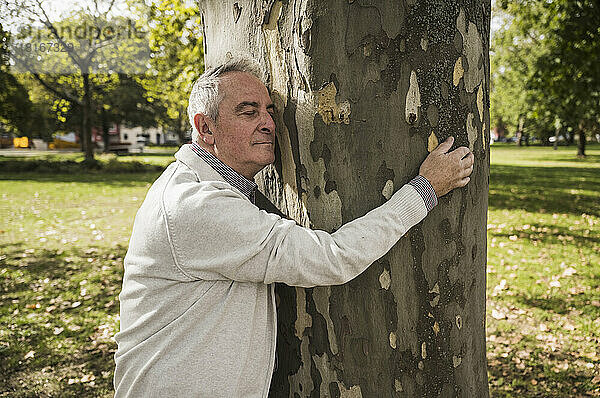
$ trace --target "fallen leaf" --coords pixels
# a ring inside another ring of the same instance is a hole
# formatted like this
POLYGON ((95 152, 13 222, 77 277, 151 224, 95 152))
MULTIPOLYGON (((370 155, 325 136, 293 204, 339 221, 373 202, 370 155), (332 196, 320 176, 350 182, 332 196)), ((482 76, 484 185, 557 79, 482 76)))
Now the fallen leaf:
POLYGON ((87 374, 83 376, 80 381, 83 383, 91 382, 91 381, 95 380, 95 376, 92 374, 87 375, 87 374))
POLYGON ((505 319, 506 317, 506 315, 502 312, 499 311, 495 309, 493 309, 491 314, 493 318, 498 320, 505 319))

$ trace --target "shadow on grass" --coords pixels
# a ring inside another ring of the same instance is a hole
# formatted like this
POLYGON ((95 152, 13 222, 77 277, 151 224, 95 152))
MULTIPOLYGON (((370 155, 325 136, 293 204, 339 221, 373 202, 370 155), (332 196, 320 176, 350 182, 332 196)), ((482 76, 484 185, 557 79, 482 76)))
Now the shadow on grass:
POLYGON ((569 213, 580 215, 584 213, 600 217, 600 168, 574 168, 492 165, 490 169, 490 184, 489 207, 500 209, 520 209, 532 212, 569 213), (592 193, 571 192, 571 190, 579 191, 581 190, 592 191, 592 193))
MULTIPOLYGON (((529 230, 518 230, 511 232, 502 233, 487 231, 490 236, 508 238, 514 235, 518 235, 520 239, 531 241, 538 241, 542 243, 558 243, 562 241, 567 241, 571 244, 586 246, 591 247, 595 244, 600 243, 600 236, 587 236, 577 230, 570 230, 564 226, 554 224, 550 225, 546 224, 531 224, 531 227, 535 228, 535 231, 529 230)), ((593 227, 584 223, 583 227, 587 226, 590 231, 593 227)))
POLYGON ((548 295, 540 296, 533 296, 521 294, 516 294, 512 296, 516 306, 523 309, 532 308, 560 315, 568 315, 574 309, 582 311, 590 318, 594 319, 600 316, 600 308, 590 303, 597 297, 593 294, 594 289, 590 289, 587 293, 572 295, 565 297, 549 297, 548 295))
POLYGON ((85 249, 74 247, 55 250, 37 249, 28 251, 23 241, 1 246, 4 258, 0 263, 3 275, 0 286, 3 304, 0 308, 0 324, 3 331, 0 341, 0 396, 21 397, 53 397, 112 396, 113 356, 117 345, 112 340, 114 322, 118 313, 118 295, 121 285, 123 268, 122 263, 127 248, 119 244, 113 248, 95 247, 85 249))
MULTIPOLYGON (((518 369, 514 353, 510 351, 508 357, 497 356, 493 358, 488 358, 488 369, 491 397, 513 397, 517 396, 547 398, 595 396, 595 395, 585 395, 585 393, 592 393, 596 387, 592 382, 592 377, 581 368, 569 366, 565 369, 560 369, 555 365, 567 363, 572 365, 581 359, 576 353, 557 351, 550 354, 546 354, 542 357, 537 357, 536 353, 531 353, 530 357, 522 359, 525 364, 523 369, 518 369)), ((533 347, 540 342, 534 341, 527 346, 533 347)), ((533 341, 533 335, 528 337, 533 341)))

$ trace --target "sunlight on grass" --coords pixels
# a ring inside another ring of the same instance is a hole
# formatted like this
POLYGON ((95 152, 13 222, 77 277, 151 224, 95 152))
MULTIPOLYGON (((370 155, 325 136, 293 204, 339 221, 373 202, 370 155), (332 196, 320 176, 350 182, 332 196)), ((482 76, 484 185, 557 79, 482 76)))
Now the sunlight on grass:
POLYGON ((493 397, 532 396, 549 397, 600 396, 600 279, 600 161, 600 146, 594 144, 587 152, 591 155, 583 160, 576 159, 574 149, 561 147, 558 151, 541 147, 519 148, 513 147, 492 147, 488 223, 488 276, 487 331, 490 387, 493 397))
MULTIPOLYGON (((112 337, 118 326, 118 297, 123 269, 123 262, 135 214, 149 187, 160 172, 141 169, 136 172, 121 173, 104 171, 68 173, 36 172, 0 172, 0 324, 0 397, 58 396, 63 397, 112 397, 113 356, 116 346, 112 337)), ((600 233, 600 145, 588 146, 588 159, 576 160, 574 147, 559 149, 492 145, 489 208, 488 216, 487 337, 490 388, 493 397, 559 397, 600 396, 600 233)), ((137 162, 165 166, 173 160, 172 152, 126 156, 100 155, 101 162, 137 162)), ((50 155, 49 160, 82 160, 81 154, 50 155)))
POLYGON ((2 295, 0 342, 0 396, 22 397, 41 396, 79 397, 84 396, 112 396, 113 357, 116 346, 112 338, 118 327, 118 300, 123 268, 123 262, 135 213, 157 173, 120 175, 100 174, 55 175, 28 173, 1 175, 0 242, 0 291, 2 295))

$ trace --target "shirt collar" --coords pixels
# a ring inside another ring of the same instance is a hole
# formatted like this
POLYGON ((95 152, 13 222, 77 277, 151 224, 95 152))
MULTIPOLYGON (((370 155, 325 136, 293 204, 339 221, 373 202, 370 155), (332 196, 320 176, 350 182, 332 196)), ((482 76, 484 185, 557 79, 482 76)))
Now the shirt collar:
POLYGON ((239 190, 253 203, 255 202, 255 191, 258 187, 256 183, 243 176, 209 152, 196 143, 194 142, 191 146, 192 151, 207 163, 224 178, 226 182, 239 190))

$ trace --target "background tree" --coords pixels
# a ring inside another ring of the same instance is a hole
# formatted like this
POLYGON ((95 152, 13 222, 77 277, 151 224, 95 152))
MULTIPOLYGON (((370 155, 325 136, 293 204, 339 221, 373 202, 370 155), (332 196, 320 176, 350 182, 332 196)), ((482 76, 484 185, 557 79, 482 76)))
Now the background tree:
POLYGON ((517 128, 519 118, 524 115, 533 133, 545 140, 554 133, 557 124, 570 133, 579 135, 578 156, 585 156, 586 132, 597 131, 600 124, 598 105, 600 98, 600 69, 597 65, 600 60, 600 8, 595 0, 572 1, 568 0, 538 1, 530 0, 503 0, 498 2, 498 10, 505 13, 505 23, 494 37, 492 63, 494 67, 492 97, 494 121, 503 120, 512 127, 513 131, 517 128))
POLYGON ((0 24, 0 131, 5 130, 15 133, 20 136, 27 134, 29 123, 29 118, 32 113, 32 104, 29 98, 27 91, 14 75, 10 71, 8 46, 10 34, 3 29, 2 24, 0 24))
POLYGON ((81 120, 81 136, 86 162, 93 162, 94 156, 91 134, 92 120, 94 111, 92 102, 93 92, 93 79, 103 80, 102 74, 110 74, 126 68, 141 72, 145 71, 143 54, 148 43, 141 36, 143 20, 134 21, 114 13, 115 0, 107 3, 96 0, 84 8, 72 10, 69 15, 58 21, 51 20, 41 0, 13 0, 4 3, 4 18, 19 20, 23 24, 17 36, 20 40, 13 45, 11 53, 16 64, 31 73, 38 82, 57 97, 65 101, 80 112, 81 120), (128 35, 128 40, 123 40, 119 34, 128 35), (51 48, 60 50, 54 52, 51 48))
POLYGON ((161 117, 166 114, 166 110, 160 101, 155 100, 139 82, 136 76, 114 73, 109 75, 100 75, 96 77, 103 77, 102 81, 95 81, 92 102, 98 127, 102 128, 105 153, 109 151, 109 131, 113 123, 127 126, 147 128, 156 126, 161 117))
POLYGON ((476 161, 470 184, 443 197, 427 218, 405 235, 391 251, 354 280, 345 285, 307 289, 278 285, 278 367, 271 382, 271 396, 393 397, 488 396, 485 344, 486 221, 489 171, 489 30, 491 6, 489 2, 391 0, 374 3, 327 1, 320 2, 246 1, 227 2, 208 0, 200 3, 203 20, 206 65, 213 65, 230 55, 248 54, 262 63, 270 76, 270 88, 277 110, 276 163, 256 176, 260 187, 277 207, 300 224, 330 232, 384 202, 397 189, 414 177, 429 151, 451 134, 456 137, 455 146, 467 145, 474 151, 476 161))
POLYGON ((186 141, 186 135, 190 127, 187 116, 188 95, 194 82, 204 71, 202 40, 200 29, 201 23, 197 2, 174 2, 166 0, 153 2, 145 11, 148 15, 150 29, 150 46, 152 53, 149 70, 138 79, 148 91, 149 97, 160 101, 166 108, 166 113, 161 113, 160 122, 165 129, 175 132, 182 143, 186 141))

